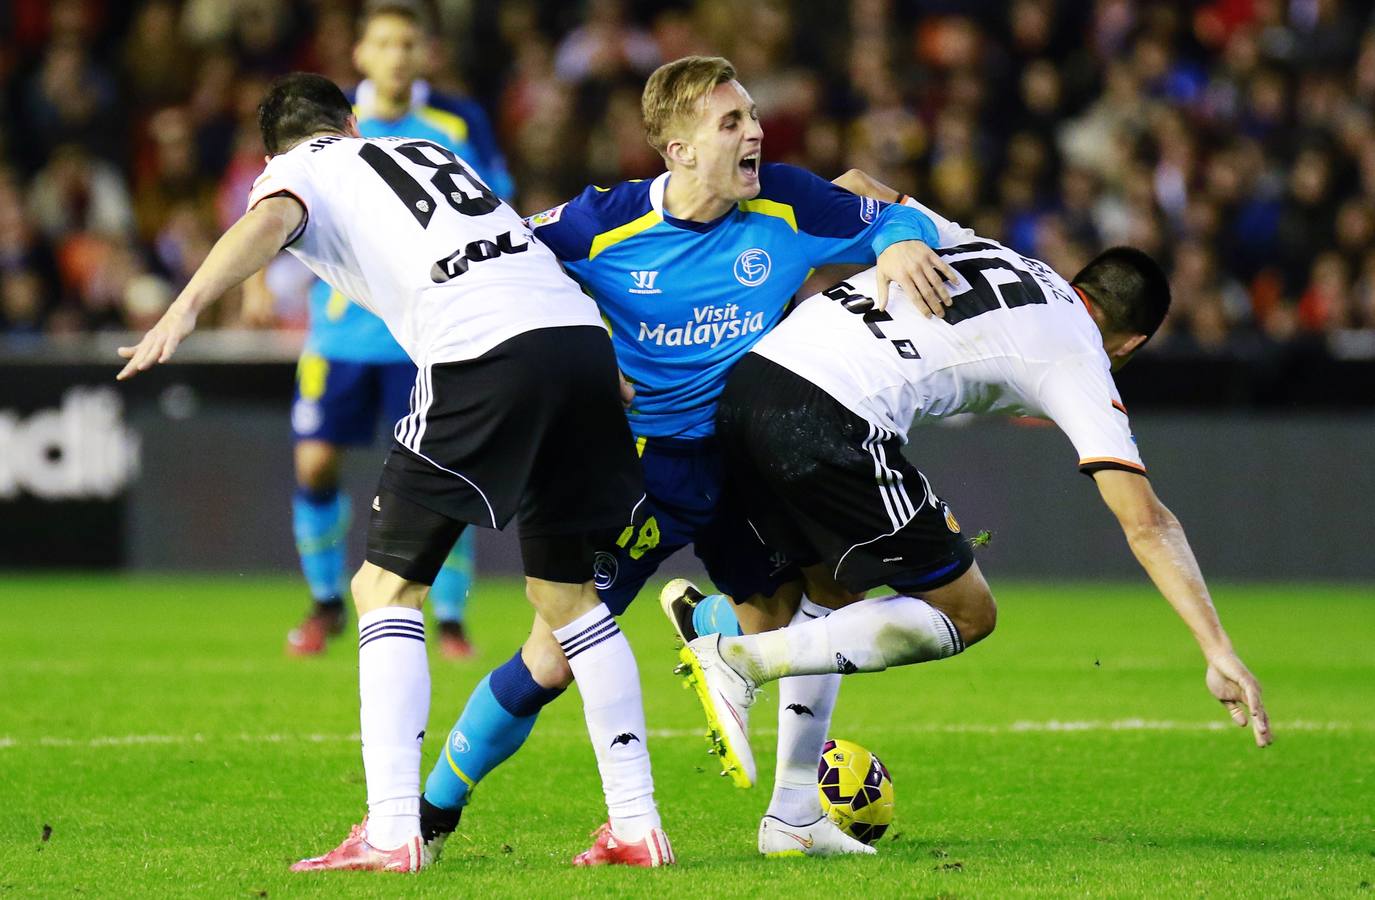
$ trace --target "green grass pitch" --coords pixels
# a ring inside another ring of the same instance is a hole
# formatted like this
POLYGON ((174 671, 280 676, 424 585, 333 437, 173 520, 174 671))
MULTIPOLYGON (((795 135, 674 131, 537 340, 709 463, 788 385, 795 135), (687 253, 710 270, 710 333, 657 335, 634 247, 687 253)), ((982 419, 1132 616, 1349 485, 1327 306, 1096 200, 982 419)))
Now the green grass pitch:
MULTIPOLYGON (((659 802, 682 865, 670 871, 574 870, 568 863, 604 816, 599 786, 576 695, 550 706, 523 751, 484 782, 440 865, 413 877, 354 873, 291 874, 289 862, 333 847, 365 810, 357 730, 355 641, 345 637, 321 660, 286 659, 282 639, 303 605, 295 579, 31 577, 0 578, 0 896, 272 897, 276 896, 677 897, 1336 896, 1375 897, 1375 589, 1353 586, 1220 586, 1215 594, 1235 641, 1266 687, 1277 743, 1260 752, 1205 693, 1199 656, 1184 628, 1147 585, 996 584, 1002 613, 997 634, 956 660, 846 679, 833 732, 880 753, 895 777, 898 818, 877 859, 762 860, 753 839, 771 781, 776 692, 754 714, 762 786, 742 792, 717 775, 700 736, 696 703, 672 675, 672 643, 652 596, 645 595, 624 621, 642 671, 659 802)), ((471 687, 518 644, 530 617, 517 582, 488 580, 475 590, 470 619, 483 656, 465 665, 433 658, 434 696, 425 756, 429 765, 471 687)))

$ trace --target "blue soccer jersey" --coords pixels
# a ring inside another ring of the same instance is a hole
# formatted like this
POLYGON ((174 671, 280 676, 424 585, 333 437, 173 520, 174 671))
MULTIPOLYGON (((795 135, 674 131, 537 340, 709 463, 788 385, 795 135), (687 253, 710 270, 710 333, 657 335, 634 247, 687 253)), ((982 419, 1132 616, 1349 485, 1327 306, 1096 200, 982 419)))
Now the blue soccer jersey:
MULTIPOLYGON (((371 114, 374 89, 366 80, 357 89, 354 111, 363 137, 406 137, 429 140, 452 150, 469 163, 495 193, 508 200, 513 186, 488 124, 479 107, 472 102, 433 95, 423 81, 413 86, 411 107, 404 116, 390 121, 371 114)), ((380 364, 410 361, 381 320, 323 281, 317 281, 310 291, 310 327, 306 343, 306 352, 331 360, 380 364)))
POLYGON ((629 421, 636 436, 698 438, 713 434, 716 402, 731 367, 784 316, 789 302, 814 267, 837 262, 871 263, 891 244, 911 238, 933 244, 937 238, 935 225, 920 211, 857 196, 797 167, 772 163, 761 168, 759 194, 710 223, 674 219, 662 208, 668 173, 649 181, 626 182, 610 189, 590 187, 572 201, 528 219, 537 237, 548 245, 591 294, 609 325, 619 364, 637 390, 629 421))

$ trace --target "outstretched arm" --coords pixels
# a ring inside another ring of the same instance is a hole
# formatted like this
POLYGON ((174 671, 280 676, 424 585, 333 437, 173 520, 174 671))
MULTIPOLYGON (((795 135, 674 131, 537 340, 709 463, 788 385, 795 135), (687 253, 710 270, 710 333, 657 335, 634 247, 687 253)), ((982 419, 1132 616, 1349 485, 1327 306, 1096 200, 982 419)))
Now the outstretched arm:
POLYGON ((1261 686, 1234 651, 1229 638, 1218 617, 1198 565, 1180 523, 1156 496, 1146 476, 1125 470, 1098 470, 1093 477, 1105 502, 1117 518, 1136 557, 1159 590, 1191 630, 1207 661, 1206 686, 1227 709, 1237 725, 1245 727, 1249 713, 1257 746, 1265 747, 1272 741, 1268 719, 1261 697, 1261 686))
MULTIPOLYGON (((808 298, 871 267, 861 263, 837 263, 816 267, 795 295, 800 299, 808 298)), ((832 183, 852 193, 886 202, 896 202, 901 199, 902 195, 858 169, 851 169, 831 181, 832 183)))
MULTIPOLYGON (((898 283, 913 301, 926 315, 942 317, 952 302, 947 284, 957 281, 956 273, 934 250, 930 242, 904 241, 886 248, 876 261, 878 270, 876 308, 881 310, 887 307, 889 283, 898 283)), ((858 169, 852 168, 831 182, 854 194, 894 204, 901 204, 905 196, 858 169)))
POLYGON ((296 199, 283 196, 272 196, 260 201, 222 235, 187 285, 158 322, 135 347, 119 347, 119 355, 129 361, 116 377, 125 380, 171 358, 180 342, 193 330, 199 312, 264 266, 303 223, 304 209, 296 199))

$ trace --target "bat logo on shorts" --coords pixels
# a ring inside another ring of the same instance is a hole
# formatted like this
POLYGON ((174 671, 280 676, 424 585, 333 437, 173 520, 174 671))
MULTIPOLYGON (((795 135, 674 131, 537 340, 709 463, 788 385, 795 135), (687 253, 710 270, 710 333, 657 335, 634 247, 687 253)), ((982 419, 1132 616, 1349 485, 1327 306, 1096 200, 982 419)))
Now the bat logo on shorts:
POLYGON ((620 744, 628 745, 633 741, 639 742, 640 740, 637 736, 632 733, 621 733, 614 738, 610 746, 613 748, 620 744))

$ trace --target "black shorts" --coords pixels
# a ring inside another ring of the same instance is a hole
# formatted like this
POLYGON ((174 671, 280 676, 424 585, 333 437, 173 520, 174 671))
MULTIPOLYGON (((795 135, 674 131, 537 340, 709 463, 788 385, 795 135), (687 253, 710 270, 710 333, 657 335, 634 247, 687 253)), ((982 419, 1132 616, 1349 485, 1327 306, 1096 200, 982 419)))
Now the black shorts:
POLYGON ((952 583, 973 565, 973 553, 948 505, 934 494, 926 477, 903 455, 899 436, 863 420, 811 382, 757 354, 748 354, 734 368, 718 406, 717 429, 725 452, 732 489, 740 493, 750 521, 765 543, 803 566, 825 563, 838 583, 855 593, 886 584, 910 594, 952 583))
POLYGON ((367 559, 408 579, 431 583, 444 557, 428 545, 443 542, 445 555, 465 523, 500 529, 517 515, 528 576, 580 583, 591 578, 593 554, 631 523, 633 510, 643 496, 640 469, 620 399, 616 361, 607 332, 593 325, 537 329, 511 338, 474 360, 428 366, 419 371, 409 414, 396 425, 395 439, 383 467, 369 534, 367 559), (571 578, 569 556, 585 561, 585 571, 571 578), (416 515, 416 507, 435 516, 416 515))

